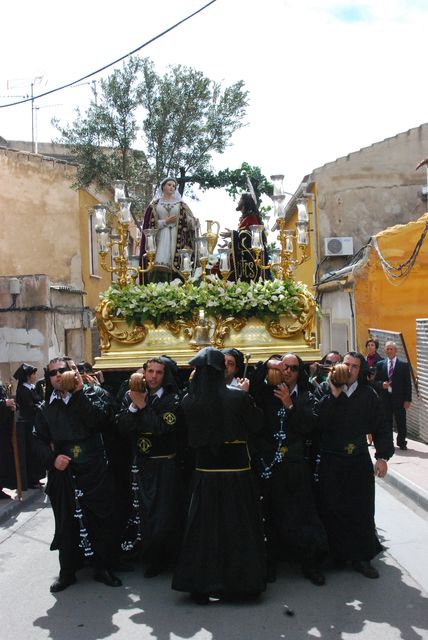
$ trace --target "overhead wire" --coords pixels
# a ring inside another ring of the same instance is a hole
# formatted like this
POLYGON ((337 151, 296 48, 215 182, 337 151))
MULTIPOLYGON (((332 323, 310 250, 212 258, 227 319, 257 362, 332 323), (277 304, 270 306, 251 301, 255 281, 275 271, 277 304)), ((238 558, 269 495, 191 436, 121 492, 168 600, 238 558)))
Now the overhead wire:
POLYGON ((392 265, 384 258, 378 245, 377 238, 373 236, 373 244, 381 264, 383 271, 391 283, 396 284, 401 284, 400 278, 402 282, 410 273, 415 263, 427 233, 428 233, 428 222, 426 222, 419 238, 409 258, 402 263, 397 265, 392 265))
POLYGON ((31 101, 33 102, 38 99, 70 87, 91 77, 100 73, 122 61, 128 57, 133 55, 165 35, 204 10, 218 0, 209 0, 211 1, 173 25, 169 27, 132 51, 127 53, 114 61, 78 79, 35 96, 29 97, 22 100, 2 105, 0 105, 0 109, 20 105, 31 101))

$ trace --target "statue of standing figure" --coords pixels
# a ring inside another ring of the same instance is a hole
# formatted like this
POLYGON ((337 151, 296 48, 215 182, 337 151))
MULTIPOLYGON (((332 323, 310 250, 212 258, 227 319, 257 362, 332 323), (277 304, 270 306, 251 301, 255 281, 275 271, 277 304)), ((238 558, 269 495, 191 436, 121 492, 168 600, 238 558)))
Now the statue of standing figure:
MULTIPOLYGON (((270 270, 263 270, 258 267, 255 261, 255 255, 251 248, 251 234, 250 227, 253 225, 259 225, 263 224, 257 205, 250 193, 243 193, 240 198, 236 210, 241 212, 237 230, 227 229, 219 234, 225 241, 230 238, 231 258, 231 275, 229 279, 235 281, 239 279, 246 282, 255 281, 259 279, 273 279, 270 270)), ((268 256, 266 248, 267 240, 265 232, 263 232, 263 249, 260 256, 264 265, 268 264, 268 256)))
MULTIPOLYGON (((154 267, 147 273, 143 274, 143 283, 170 281, 180 276, 179 272, 180 264, 180 249, 191 249, 194 254, 196 231, 199 227, 199 223, 177 189, 177 181, 171 177, 167 177, 162 180, 153 200, 146 209, 143 221, 142 229, 157 228, 156 241, 156 251, 154 267)), ((140 254, 140 265, 145 266, 146 260, 143 256, 146 252, 145 237, 143 232, 141 241, 140 254)))

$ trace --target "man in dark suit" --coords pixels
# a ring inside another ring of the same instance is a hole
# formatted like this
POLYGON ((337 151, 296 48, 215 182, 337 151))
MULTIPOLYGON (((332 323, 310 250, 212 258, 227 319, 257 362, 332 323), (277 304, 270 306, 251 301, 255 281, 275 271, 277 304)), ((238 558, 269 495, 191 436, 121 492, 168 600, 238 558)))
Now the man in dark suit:
POLYGON ((410 367, 408 363, 397 358, 397 348, 396 343, 390 341, 385 344, 384 350, 387 357, 376 364, 376 368, 374 380, 374 385, 381 397, 386 418, 392 429, 393 416, 395 418, 397 429, 397 446, 402 450, 407 450, 407 441, 406 412, 410 406, 412 397, 410 367))

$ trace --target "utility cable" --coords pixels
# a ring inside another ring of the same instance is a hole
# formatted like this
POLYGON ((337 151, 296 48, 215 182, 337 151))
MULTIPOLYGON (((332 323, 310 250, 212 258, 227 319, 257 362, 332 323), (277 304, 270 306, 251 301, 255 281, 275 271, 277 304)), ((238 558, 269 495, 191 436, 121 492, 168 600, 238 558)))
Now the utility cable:
POLYGON ((102 72, 110 67, 115 65, 128 57, 133 55, 142 49, 173 30, 205 9, 217 0, 212 0, 194 12, 152 38, 137 48, 114 61, 74 81, 32 97, 27 98, 16 102, 0 105, 0 109, 15 106, 36 100, 61 90, 68 88, 93 76, 102 72))

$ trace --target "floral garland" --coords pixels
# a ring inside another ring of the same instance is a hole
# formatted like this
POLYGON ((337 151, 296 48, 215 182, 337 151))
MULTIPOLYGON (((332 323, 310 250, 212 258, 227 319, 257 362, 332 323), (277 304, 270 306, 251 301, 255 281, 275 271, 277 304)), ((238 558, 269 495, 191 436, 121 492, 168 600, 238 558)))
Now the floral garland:
POLYGON ((279 429, 273 436, 274 439, 277 440, 277 448, 273 458, 269 465, 266 464, 263 458, 261 458, 261 463, 263 466, 263 470, 260 475, 262 479, 268 479, 272 477, 272 470, 275 464, 282 462, 284 455, 285 451, 282 443, 286 440, 286 433, 284 427, 286 415, 286 411, 284 407, 280 407, 277 414, 280 419, 280 425, 279 429))
POLYGON ((224 317, 248 318, 256 315, 263 321, 276 320, 283 314, 297 318, 302 313, 302 296, 311 297, 309 290, 305 284, 289 280, 276 280, 249 282, 222 282, 219 278, 209 276, 206 281, 189 280, 186 287, 179 279, 169 283, 152 283, 143 286, 130 284, 122 288, 114 285, 101 295, 102 300, 108 300, 114 315, 124 317, 128 323, 134 322, 140 326, 146 321, 151 321, 157 326, 162 322, 168 321, 173 322, 179 319, 191 320, 197 310, 202 308, 210 315, 224 317))

